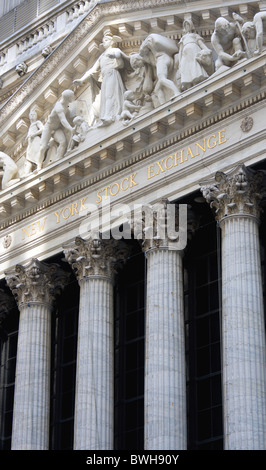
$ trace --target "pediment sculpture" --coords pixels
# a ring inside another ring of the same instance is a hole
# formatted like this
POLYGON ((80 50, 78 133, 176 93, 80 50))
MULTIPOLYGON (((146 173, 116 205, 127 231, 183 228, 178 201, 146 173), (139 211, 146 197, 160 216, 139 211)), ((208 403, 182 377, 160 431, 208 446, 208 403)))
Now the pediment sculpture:
POLYGON ((120 47, 121 38, 108 32, 103 37, 101 46, 103 50, 92 66, 78 79, 74 80, 72 88, 64 91, 53 107, 46 121, 42 123, 32 109, 29 114, 30 124, 27 137, 27 147, 23 171, 18 169, 14 161, 5 152, 0 152, 0 162, 3 168, 2 189, 6 189, 11 184, 17 183, 20 179, 29 175, 32 171, 37 172, 54 161, 61 159, 70 152, 76 151, 79 145, 89 145, 91 132, 99 128, 110 126, 115 123, 126 126, 139 116, 150 111, 183 93, 214 75, 231 68, 241 61, 261 54, 263 49, 263 22, 266 18, 266 10, 256 14, 252 21, 245 22, 238 14, 233 14, 232 22, 223 17, 217 18, 211 38, 211 48, 206 45, 204 40, 196 31, 192 21, 185 18, 179 42, 158 33, 151 33, 144 40, 137 51, 125 55, 120 47), (89 118, 78 111, 73 115, 70 111, 70 105, 80 100, 85 100, 90 114, 89 118))

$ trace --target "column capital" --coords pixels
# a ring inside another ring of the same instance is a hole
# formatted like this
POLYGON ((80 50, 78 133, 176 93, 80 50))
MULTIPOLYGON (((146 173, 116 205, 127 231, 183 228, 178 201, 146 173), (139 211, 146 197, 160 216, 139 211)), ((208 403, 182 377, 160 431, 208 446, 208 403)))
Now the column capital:
POLYGON ((6 273, 6 281, 14 296, 19 307, 31 303, 39 303, 52 305, 56 296, 64 287, 70 275, 64 271, 56 264, 47 264, 36 259, 32 259, 27 265, 17 265, 13 270, 6 273))
POLYGON ((76 239, 63 247, 65 258, 72 267, 79 281, 85 278, 92 277, 103 277, 112 280, 117 268, 126 258, 128 252, 123 243, 119 243, 117 240, 111 239, 90 239, 85 240, 80 237, 76 237, 76 239))
POLYGON ((201 183, 201 191, 204 197, 211 207, 215 209, 216 219, 220 221, 228 216, 244 216, 249 215, 259 219, 261 210, 259 204, 265 192, 263 185, 264 171, 255 171, 247 167, 242 163, 226 174, 219 170, 211 180, 201 183))
POLYGON ((149 205, 147 204, 142 206, 138 215, 134 217, 134 237, 141 241, 143 251, 147 253, 148 252, 155 249, 165 249, 183 251, 187 243, 187 230, 188 226, 187 213, 187 204, 177 205, 172 203, 167 199, 163 199, 153 205, 149 205))

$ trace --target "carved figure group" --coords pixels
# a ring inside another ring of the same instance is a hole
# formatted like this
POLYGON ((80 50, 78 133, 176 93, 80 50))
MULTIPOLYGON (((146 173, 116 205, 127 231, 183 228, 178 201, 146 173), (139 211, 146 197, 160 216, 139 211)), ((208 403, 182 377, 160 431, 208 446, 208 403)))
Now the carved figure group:
POLYGON ((61 98, 55 105, 48 118, 48 119, 43 128, 40 144, 40 150, 36 159, 37 171, 41 169, 45 158, 45 153, 48 149, 50 144, 51 137, 57 145, 57 160, 63 157, 67 149, 72 136, 74 129, 69 122, 69 104, 73 102, 75 98, 74 92, 71 90, 65 90, 62 94, 61 98))
MULTIPOLYGON (((116 122, 127 125, 140 114, 152 110, 211 76, 229 69, 240 61, 261 54, 263 49, 265 10, 254 15, 253 21, 245 21, 237 14, 233 13, 231 22, 223 17, 217 18, 211 38, 211 48, 206 45, 203 38, 197 33, 191 20, 185 19, 183 23, 183 31, 179 42, 160 34, 150 33, 140 46, 139 50, 127 55, 120 48, 121 38, 108 33, 104 34, 101 44, 103 51, 93 65, 81 78, 74 80, 74 85, 78 88, 83 85, 90 91, 87 104, 92 116, 89 124, 83 116, 70 112, 71 105, 77 99, 73 90, 65 90, 60 99, 56 102, 45 123, 37 119, 37 113, 32 109, 29 114, 30 124, 27 136, 27 147, 23 171, 19 170, 15 162, 5 152, 0 152, 0 168, 2 168, 2 189, 5 189, 31 173, 36 168, 37 173, 47 163, 59 159, 85 141, 88 133, 92 129, 103 126, 108 126, 116 122)), ((25 65, 21 63, 17 70, 20 75, 26 72, 25 65)))
POLYGON ((2 176, 2 188, 3 190, 16 183, 20 181, 20 179, 17 165, 16 164, 11 157, 10 157, 5 153, 1 151, 0 152, 0 167, 3 171, 2 176))

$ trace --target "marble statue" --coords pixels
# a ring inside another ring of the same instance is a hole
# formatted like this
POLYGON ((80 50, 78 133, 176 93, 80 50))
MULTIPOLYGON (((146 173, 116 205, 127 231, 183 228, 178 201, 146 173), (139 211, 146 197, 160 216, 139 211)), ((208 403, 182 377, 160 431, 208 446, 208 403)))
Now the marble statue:
POLYGON ((28 144, 26 154, 26 159, 24 169, 24 176, 29 175, 32 170, 33 164, 37 164, 39 156, 40 148, 41 138, 43 127, 43 125, 41 121, 37 119, 37 112, 33 109, 29 112, 30 125, 28 131, 27 138, 28 144))
POLYGON ((202 38, 196 32, 192 21, 186 19, 183 23, 183 34, 179 44, 179 71, 182 91, 186 90, 196 84, 201 82, 206 79, 209 75, 204 66, 205 63, 212 62, 212 52, 205 44, 202 38))
POLYGON ((132 90, 126 90, 124 94, 124 99, 123 110, 120 117, 124 125, 125 125, 129 124, 138 113, 141 108, 141 105, 139 104, 135 94, 132 90))
POLYGON ((153 67, 143 59, 139 53, 133 53, 130 57, 130 64, 134 72, 133 72, 132 76, 136 78, 136 86, 135 91, 143 95, 144 99, 150 97, 151 94, 154 88, 154 84, 155 78, 153 67))
POLYGON ((73 120, 74 129, 72 138, 70 144, 69 149, 71 150, 78 146, 81 142, 84 142, 87 134, 89 130, 89 126, 82 116, 76 116, 73 120))
POLYGON ((254 21, 256 32, 256 48, 255 55, 259 55, 262 51, 263 45, 263 20, 266 20, 266 11, 262 11, 255 14, 254 18, 253 22, 254 21))
POLYGON ((46 152, 49 148, 50 139, 53 138, 53 140, 57 145, 56 159, 62 158, 66 152, 73 133, 74 129, 69 122, 70 119, 69 106, 75 99, 74 92, 71 90, 65 90, 62 94, 61 99, 57 101, 48 118, 43 128, 43 130, 40 145, 40 151, 36 162, 37 166, 37 171, 41 169, 46 155, 46 152))
POLYGON ((246 40, 248 49, 250 53, 249 56, 253 56, 260 55, 262 51, 263 45, 263 20, 266 20, 266 11, 261 11, 254 15, 253 21, 243 22, 241 30, 243 36, 246 40))
POLYGON ((16 164, 12 159, 12 158, 5 153, 1 151, 0 152, 0 166, 3 170, 2 183, 2 188, 3 190, 16 183, 20 181, 20 179, 17 165, 16 164))
MULTIPOLYGON (((135 103, 133 104, 141 108, 135 110, 138 114, 148 112, 154 109, 154 105, 152 99, 152 95, 155 85, 155 81, 154 70, 151 64, 145 62, 139 53, 132 53, 130 56, 130 65, 133 71, 127 74, 125 83, 127 91, 131 91, 135 94, 133 99, 131 94, 124 95, 124 100, 127 96, 131 96, 130 101, 135 103)), ((124 103, 123 108, 122 115, 124 112, 129 113, 127 106, 129 106, 129 103, 124 103)))
POLYGON ((240 33, 236 23, 230 22, 225 18, 221 17, 216 20, 214 33, 212 34, 211 41, 213 47, 218 56, 215 65, 216 70, 223 71, 234 65, 240 60, 246 57, 246 52, 242 48, 240 33))
POLYGON ((245 40, 246 47, 247 53, 248 58, 253 56, 256 55, 256 30, 254 22, 250 21, 248 21, 241 25, 241 31, 242 35, 245 40))
POLYGON ((163 104, 171 98, 179 94, 180 92, 175 81, 175 57, 178 52, 178 46, 173 40, 155 33, 152 33, 145 39, 141 45, 139 52, 140 55, 144 61, 154 67, 154 72, 157 81, 153 93, 157 96, 159 104, 163 104))
POLYGON ((123 108, 123 104, 125 88, 120 72, 124 69, 126 61, 129 66, 129 57, 118 48, 117 45, 122 39, 117 36, 105 34, 102 41, 102 45, 105 49, 95 63, 92 68, 87 71, 80 79, 74 80, 74 84, 82 84, 87 82, 91 83, 95 80, 101 83, 100 91, 101 95, 100 99, 99 120, 98 126, 105 126, 114 122, 119 118, 123 108))

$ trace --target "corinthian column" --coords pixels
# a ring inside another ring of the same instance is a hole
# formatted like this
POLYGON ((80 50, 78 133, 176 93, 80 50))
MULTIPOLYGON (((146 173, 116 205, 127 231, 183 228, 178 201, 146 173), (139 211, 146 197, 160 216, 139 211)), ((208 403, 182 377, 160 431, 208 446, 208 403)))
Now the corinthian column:
POLYGON ((259 201, 262 195, 262 173, 251 171, 242 164, 227 174, 218 172, 215 177, 215 181, 202 187, 202 192, 206 199, 216 210, 216 215, 222 231, 222 334, 224 427, 225 449, 232 450, 265 450, 266 424, 266 380, 265 335, 262 282, 258 225, 260 212, 259 207, 259 201))
POLYGON ((118 252, 112 240, 84 240, 78 237, 74 242, 64 248, 64 253, 67 261, 72 265, 80 285, 80 296, 78 342, 76 383, 75 418, 74 431, 74 450, 113 450, 113 425, 114 403, 113 390, 114 386, 113 377, 114 352, 113 347, 113 287, 114 265, 118 252))
POLYGON ((49 446, 50 383, 51 313, 56 294, 62 289, 68 276, 55 265, 49 265, 34 259, 27 266, 18 265, 13 271, 6 273, 6 280, 16 299, 20 313, 15 386, 12 437, 12 450, 48 450, 49 446))
MULTIPOLYGON (((147 261, 146 316, 145 373, 144 399, 145 415, 144 423, 145 449, 152 450, 186 449, 187 434, 186 411, 186 385, 183 293, 183 274, 182 257, 186 242, 186 212, 179 233, 172 234, 168 224, 175 221, 175 215, 169 213, 167 218, 167 208, 171 206, 165 200, 161 203, 152 207, 149 215, 149 209, 145 211, 145 219, 138 235, 143 241, 143 248, 147 261), (183 238, 181 234, 181 228, 183 228, 183 238)), ((171 205, 172 210, 176 207, 171 205)))

